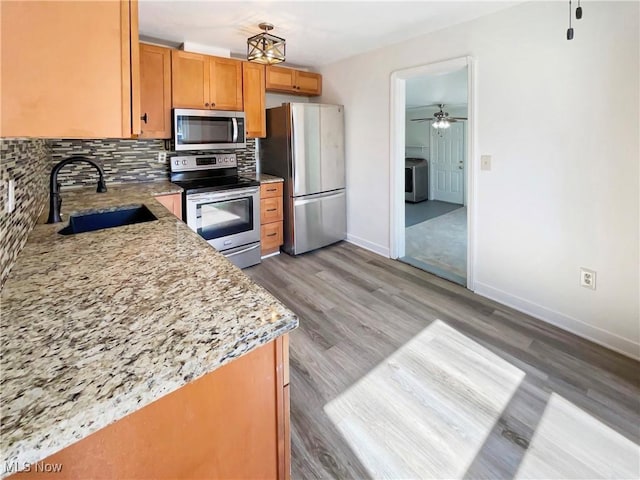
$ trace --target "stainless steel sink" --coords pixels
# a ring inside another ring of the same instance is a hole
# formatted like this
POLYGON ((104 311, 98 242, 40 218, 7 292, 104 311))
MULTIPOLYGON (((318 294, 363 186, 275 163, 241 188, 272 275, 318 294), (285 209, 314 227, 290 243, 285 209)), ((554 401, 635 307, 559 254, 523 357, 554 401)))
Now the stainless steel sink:
POLYGON ((144 205, 128 206, 109 211, 72 215, 70 218, 69 225, 57 233, 64 235, 69 235, 99 230, 152 221, 158 220, 149 209, 144 205))

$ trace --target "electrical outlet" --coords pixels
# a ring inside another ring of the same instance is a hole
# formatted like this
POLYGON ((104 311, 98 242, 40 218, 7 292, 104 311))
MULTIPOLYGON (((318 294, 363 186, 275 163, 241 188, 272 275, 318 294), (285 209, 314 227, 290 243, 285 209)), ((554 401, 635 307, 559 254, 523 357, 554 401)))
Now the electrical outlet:
POLYGON ((582 287, 588 288, 594 290, 596 289, 596 272, 585 268, 580 268, 580 283, 582 287))
POLYGON ((491 162, 492 158, 491 155, 482 155, 481 158, 481 170, 490 171, 491 169, 491 162))
POLYGON ((158 156, 157 157, 158 163, 166 163, 167 161, 167 152, 165 151, 160 151, 162 152, 158 152, 158 156))
POLYGON ((15 180, 11 178, 8 182, 7 188, 7 192, 6 209, 7 213, 12 213, 15 209, 15 180))

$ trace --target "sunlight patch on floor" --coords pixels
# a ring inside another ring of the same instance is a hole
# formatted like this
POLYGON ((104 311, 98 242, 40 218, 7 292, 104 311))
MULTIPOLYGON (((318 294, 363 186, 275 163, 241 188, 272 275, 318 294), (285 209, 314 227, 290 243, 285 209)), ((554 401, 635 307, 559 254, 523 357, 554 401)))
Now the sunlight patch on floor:
POLYGON ((640 479, 640 447, 601 422, 569 401, 556 394, 552 393, 528 449, 515 477, 519 479, 590 479, 597 478, 620 479, 640 479))
POLYGON ((422 331, 342 394, 325 405, 324 409, 373 478, 462 478, 524 377, 525 373, 442 322, 438 320, 422 331))

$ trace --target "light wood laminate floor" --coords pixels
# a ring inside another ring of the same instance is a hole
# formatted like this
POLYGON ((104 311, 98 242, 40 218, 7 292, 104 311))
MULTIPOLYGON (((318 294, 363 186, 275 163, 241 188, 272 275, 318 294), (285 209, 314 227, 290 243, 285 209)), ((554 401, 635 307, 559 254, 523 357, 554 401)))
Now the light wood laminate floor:
POLYGON ((471 478, 494 479, 527 478, 640 478, 640 363, 482 297, 461 287, 397 261, 386 259, 344 242, 294 259, 283 253, 245 271, 300 316, 300 327, 290 335, 292 479, 332 478, 471 478))

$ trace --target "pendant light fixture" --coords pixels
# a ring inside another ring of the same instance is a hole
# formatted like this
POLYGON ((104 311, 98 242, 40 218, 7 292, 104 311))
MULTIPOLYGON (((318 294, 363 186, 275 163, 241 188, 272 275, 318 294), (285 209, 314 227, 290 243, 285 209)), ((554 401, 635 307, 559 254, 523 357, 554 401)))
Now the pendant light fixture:
MULTIPOLYGON (((572 27, 572 17, 573 13, 572 8, 572 4, 571 0, 569 0, 569 27, 567 31, 567 40, 572 40, 574 37, 574 30, 572 27)), ((578 6, 575 11, 576 19, 581 19, 583 15, 583 11, 581 5, 581 0, 578 0, 578 6)))
POLYGON ((267 23, 260 23, 259 27, 264 32, 247 39, 247 60, 252 62, 264 64, 277 64, 285 61, 286 40, 271 34, 267 33, 275 27, 271 24, 267 23))

